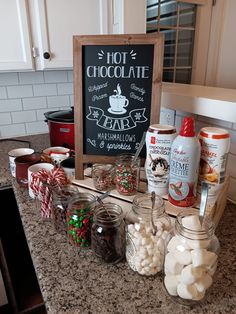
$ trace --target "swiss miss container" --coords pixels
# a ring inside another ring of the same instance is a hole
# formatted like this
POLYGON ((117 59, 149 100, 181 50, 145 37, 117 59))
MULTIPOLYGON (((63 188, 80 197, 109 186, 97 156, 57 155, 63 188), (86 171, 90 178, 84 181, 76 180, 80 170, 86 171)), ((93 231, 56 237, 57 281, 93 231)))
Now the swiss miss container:
POLYGON ((214 275, 217 270, 217 264, 220 247, 219 242, 214 232, 216 227, 208 216, 204 218, 202 226, 199 219, 199 211, 195 209, 186 209, 179 213, 175 221, 175 227, 173 236, 167 246, 167 253, 165 257, 164 272, 164 285, 169 295, 177 301, 183 304, 188 305, 201 302, 208 293, 213 284, 214 279, 214 275))
POLYGON ((139 274, 148 276, 157 274, 158 272, 162 271, 163 267, 166 245, 167 240, 171 229, 171 224, 169 216, 165 213, 164 202, 160 196, 156 195, 153 201, 151 193, 145 193, 145 194, 134 197, 132 209, 126 217, 127 224, 126 229, 126 259, 131 269, 139 273, 139 274))
POLYGON ((201 182, 206 182, 209 187, 208 193, 210 200, 216 199, 218 194, 223 187, 225 180, 226 165, 230 146, 230 136, 228 131, 224 129, 220 128, 210 127, 205 127, 200 130, 198 137, 201 145, 200 167, 199 174, 199 183, 198 187, 200 191, 201 182))

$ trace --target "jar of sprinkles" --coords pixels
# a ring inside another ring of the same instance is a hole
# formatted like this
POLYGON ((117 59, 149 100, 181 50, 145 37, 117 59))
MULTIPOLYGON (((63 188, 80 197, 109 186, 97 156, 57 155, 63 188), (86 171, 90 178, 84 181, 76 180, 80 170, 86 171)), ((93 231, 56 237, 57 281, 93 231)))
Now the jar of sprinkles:
POLYGON ((111 164, 102 164, 96 163, 92 165, 92 175, 94 187, 98 190, 107 190, 111 188, 114 184, 114 166, 111 164))
POLYGON ((116 188, 119 193, 123 195, 133 195, 137 193, 139 181, 140 163, 141 159, 138 157, 135 161, 134 159, 134 155, 132 154, 121 154, 123 155, 118 156, 115 167, 115 176, 116 188))
POLYGON ((69 242, 78 247, 85 248, 89 247, 91 242, 91 227, 93 220, 93 210, 96 204, 96 197, 89 193, 79 193, 74 197, 72 198, 70 203, 69 203, 67 215, 67 231, 69 242))

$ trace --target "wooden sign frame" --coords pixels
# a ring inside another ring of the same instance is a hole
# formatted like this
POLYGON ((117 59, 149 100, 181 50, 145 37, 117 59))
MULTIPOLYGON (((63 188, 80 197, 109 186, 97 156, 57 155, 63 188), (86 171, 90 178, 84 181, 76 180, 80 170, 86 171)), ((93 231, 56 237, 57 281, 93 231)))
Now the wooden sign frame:
POLYGON ((75 179, 84 179, 84 164, 95 163, 112 163, 116 160, 116 156, 98 155, 89 155, 84 153, 84 141, 83 143, 85 125, 84 127, 84 100, 83 61, 83 47, 92 45, 93 46, 103 45, 108 46, 131 45, 153 45, 153 64, 151 92, 150 118, 149 124, 159 123, 160 111, 161 89, 162 82, 163 62, 164 38, 162 34, 135 34, 133 35, 103 35, 73 36, 73 54, 74 86, 74 99, 75 133, 75 179))

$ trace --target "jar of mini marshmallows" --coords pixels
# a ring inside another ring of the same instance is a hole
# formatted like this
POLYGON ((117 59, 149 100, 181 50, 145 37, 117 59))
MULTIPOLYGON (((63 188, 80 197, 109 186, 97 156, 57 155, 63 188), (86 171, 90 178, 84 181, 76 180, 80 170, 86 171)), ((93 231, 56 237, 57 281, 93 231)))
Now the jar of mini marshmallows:
POLYGON ((129 221, 126 227, 126 258, 130 268, 142 275, 151 276, 149 275, 154 275, 162 270, 164 261, 166 246, 171 227, 170 217, 165 213, 163 200, 160 196, 156 195, 154 204, 153 202, 151 193, 146 193, 135 197, 134 198, 131 212, 126 216, 129 221))
POLYGON ((199 211, 192 209, 186 209, 178 215, 176 219, 175 226, 174 235, 169 242, 167 246, 167 252, 164 265, 164 285, 169 295, 181 303, 187 305, 191 305, 197 302, 202 301, 211 286, 213 282, 213 276, 216 270, 219 251, 220 247, 219 242, 214 233, 215 227, 209 217, 205 217, 201 226, 199 218, 199 211))

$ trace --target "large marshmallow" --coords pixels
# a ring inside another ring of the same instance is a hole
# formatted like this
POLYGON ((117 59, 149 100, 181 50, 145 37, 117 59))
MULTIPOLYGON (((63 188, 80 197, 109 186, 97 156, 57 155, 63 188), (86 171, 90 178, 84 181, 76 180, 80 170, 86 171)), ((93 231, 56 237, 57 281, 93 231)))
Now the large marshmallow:
POLYGON ((178 277, 174 275, 169 275, 171 274, 167 275, 166 275, 164 279, 164 283, 166 288, 170 295, 175 296, 177 296, 177 287, 179 280, 178 282, 178 277))
MULTIPOLYGON (((199 239, 195 238, 197 239, 187 239, 186 241, 186 245, 191 249, 205 248, 206 249, 208 248, 210 244, 210 240, 203 239, 199 239)), ((197 238, 197 235, 196 236, 197 238)))
POLYGON ((165 273, 168 274, 180 274, 184 266, 177 262, 177 261, 172 253, 167 253, 166 257, 165 258, 165 265, 164 263, 165 273))
POLYGON ((191 263, 192 261, 192 259, 191 252, 187 250, 181 251, 175 250, 174 252, 173 250, 173 255, 177 262, 183 265, 187 265, 191 263))
POLYGON ((213 252, 208 251, 205 249, 196 249, 191 251, 192 260, 193 266, 197 267, 202 265, 211 266, 215 263, 217 259, 217 255, 213 252))
POLYGON ((195 286, 193 285, 186 285, 182 283, 179 283, 177 287, 177 292, 180 297, 184 299, 193 299, 197 297, 198 293, 198 292, 195 286))
POLYGON ((213 281, 211 276, 207 274, 204 274, 195 284, 196 289, 201 293, 208 289, 212 284, 213 281))
POLYGON ((181 273, 180 280, 183 283, 187 285, 193 284, 195 282, 200 278, 202 277, 203 273, 203 269, 199 267, 193 267, 193 265, 191 264, 189 265, 184 267, 181 273))
POLYGON ((170 251, 172 251, 176 250, 176 249, 180 251, 184 251, 185 249, 189 249, 189 246, 184 242, 179 239, 179 237, 175 236, 169 241, 169 242, 167 246, 167 250, 170 251))
POLYGON ((186 228, 191 230, 198 231, 202 230, 201 224, 199 218, 199 216, 197 215, 190 215, 192 216, 187 216, 182 218, 182 225, 186 228))

